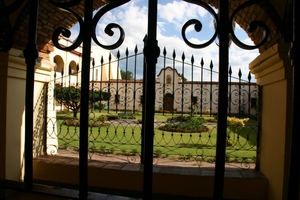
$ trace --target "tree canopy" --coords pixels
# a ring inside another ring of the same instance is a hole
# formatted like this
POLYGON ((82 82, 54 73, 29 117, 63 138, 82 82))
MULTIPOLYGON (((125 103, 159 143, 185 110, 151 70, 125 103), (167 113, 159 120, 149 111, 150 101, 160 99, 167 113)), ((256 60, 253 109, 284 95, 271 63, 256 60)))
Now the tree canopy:
POLYGON ((183 83, 184 82, 188 81, 186 80, 188 79, 184 77, 183 72, 181 75, 183 83))
MULTIPOLYGON (((73 112, 73 117, 77 118, 77 114, 80 109, 81 105, 80 98, 81 92, 81 88, 72 86, 68 87, 60 87, 60 86, 55 88, 54 92, 56 101, 63 105, 66 109, 74 111, 73 112)), ((105 100, 109 100, 110 96, 110 93, 101 91, 99 90, 90 90, 89 93, 89 102, 91 105, 100 101, 105 100)))
POLYGON ((120 71, 121 75, 121 78, 124 80, 132 80, 133 79, 133 75, 134 75, 132 72, 127 70, 127 71, 121 69, 120 71))

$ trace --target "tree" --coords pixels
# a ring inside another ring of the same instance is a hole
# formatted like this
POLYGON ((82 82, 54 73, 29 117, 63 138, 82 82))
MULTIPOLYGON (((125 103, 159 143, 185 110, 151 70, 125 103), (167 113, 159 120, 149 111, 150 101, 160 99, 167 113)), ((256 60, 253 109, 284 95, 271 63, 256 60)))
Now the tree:
MULTIPOLYGON (((80 109, 81 105, 80 99, 81 93, 81 88, 72 86, 68 87, 60 87, 60 86, 55 88, 54 92, 56 101, 58 102, 66 108, 73 111, 73 117, 77 119, 77 114, 80 109)), ((98 91, 94 91, 90 90, 89 93, 89 104, 93 104, 102 100, 107 100, 110 98, 110 94, 108 92, 98 91)))
POLYGON ((183 72, 181 75, 183 83, 184 82, 188 81, 186 80, 188 79, 184 77, 183 72))
POLYGON ((132 80, 133 78, 133 73, 132 72, 127 70, 128 71, 125 71, 121 69, 120 74, 121 72, 121 78, 124 80, 132 80))

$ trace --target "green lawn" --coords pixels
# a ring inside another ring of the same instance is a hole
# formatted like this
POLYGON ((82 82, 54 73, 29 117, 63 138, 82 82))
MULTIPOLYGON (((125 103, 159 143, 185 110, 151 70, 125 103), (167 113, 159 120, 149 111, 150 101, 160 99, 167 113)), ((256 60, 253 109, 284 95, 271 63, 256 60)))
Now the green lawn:
MULTIPOLYGON (((178 159, 180 157, 198 159, 210 158, 215 156, 216 132, 216 125, 214 122, 207 126, 211 129, 207 132, 199 133, 185 133, 162 131, 155 127, 154 148, 154 156, 174 158, 178 159)), ((87 133, 89 136, 89 149, 92 151, 102 153, 129 155, 130 154, 140 154, 141 150, 141 124, 121 124, 111 121, 106 126, 90 127, 87 133)), ((256 130, 258 129, 252 127, 257 122, 253 120, 249 120, 246 127, 241 130, 240 133, 230 133, 228 139, 231 145, 227 147, 226 157, 228 161, 237 161, 242 159, 249 158, 253 162, 255 162, 256 152, 256 130)), ((63 123, 64 118, 57 121, 58 136, 60 148, 74 149, 78 149, 79 145, 79 127, 73 126, 68 126, 63 123)), ((155 114, 155 121, 160 122, 165 121, 173 115, 169 114, 162 115, 162 113, 155 114)), ((100 114, 108 114, 104 112, 102 113, 94 113, 90 114, 90 119, 96 119, 100 114)), ((136 119, 141 119, 142 114, 135 114, 136 119)), ((63 118, 64 114, 58 114, 58 117, 63 118)))

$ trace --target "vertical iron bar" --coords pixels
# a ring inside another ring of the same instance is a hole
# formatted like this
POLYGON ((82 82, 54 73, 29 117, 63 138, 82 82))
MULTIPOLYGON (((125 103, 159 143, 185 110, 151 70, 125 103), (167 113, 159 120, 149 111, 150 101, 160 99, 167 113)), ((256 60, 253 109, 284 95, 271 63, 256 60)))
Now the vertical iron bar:
POLYGON ((201 59, 201 64, 200 62, 201 66, 201 78, 200 82, 201 86, 200 93, 200 114, 202 117, 203 109, 203 70, 204 62, 202 57, 201 59))
POLYGON ((241 116, 242 106, 242 89, 241 76, 242 78, 241 73, 241 72, 239 69, 238 77, 239 77, 238 92, 238 118, 242 117, 241 116))
MULTIPOLYGON (((55 94, 56 96, 55 92, 56 82, 56 68, 54 69, 54 73, 53 88, 53 100, 54 98, 55 100, 55 94)), ((56 110, 56 101, 54 100, 53 102, 53 110, 56 110)))
POLYGON ((258 105, 257 122, 258 120, 257 126, 257 130, 256 145, 257 143, 256 158, 255 169, 259 171, 260 169, 260 142, 261 126, 261 121, 262 115, 261 117, 262 100, 262 86, 257 86, 258 94, 258 105))
POLYGON ((225 164, 226 142, 227 117, 227 110, 228 100, 227 96, 228 90, 228 65, 229 61, 228 56, 229 32, 229 11, 228 0, 219 0, 219 12, 218 17, 219 23, 217 28, 217 32, 219 37, 219 84, 218 107, 218 115, 216 151, 215 178, 214 176, 214 199, 217 200, 223 199, 224 179, 225 164))
MULTIPOLYGON (((92 64, 92 73, 91 82, 92 86, 91 84, 92 88, 91 88, 92 90, 92 98, 94 98, 94 92, 95 78, 95 61, 93 57, 92 64)), ((90 105, 91 109, 91 112, 93 112, 95 103, 94 104, 94 100, 92 100, 92 104, 90 105)))
POLYGON ((300 31, 299 30, 299 7, 300 9, 299 1, 294 0, 293 3, 293 41, 291 46, 290 55, 292 63, 294 76, 293 79, 293 109, 292 128, 291 151, 290 160, 290 164, 288 190, 288 200, 295 200, 299 199, 299 172, 300 166, 299 162, 300 154, 300 150, 299 143, 300 139, 299 132, 300 126, 298 121, 296 117, 299 113, 300 109, 299 104, 299 95, 295 94, 300 91, 300 84, 299 79, 300 75, 299 66, 299 56, 297 55, 300 49, 299 38, 300 31))
POLYGON ((251 84, 252 86, 251 81, 251 75, 249 71, 248 78, 248 118, 252 117, 251 116, 251 92, 252 94, 251 88, 251 84))
MULTIPOLYGON (((118 80, 119 72, 119 68, 118 70, 119 64, 120 54, 118 50, 117 57, 118 62, 117 67, 117 72, 116 87, 116 92, 115 99, 116 109, 116 113, 117 113, 119 109, 118 107, 119 102, 120 104, 119 91, 119 78, 118 80)), ((125 71, 125 76, 127 76, 127 71, 125 71)))
POLYGON ((209 101, 210 105, 210 117, 212 114, 212 101, 213 103, 212 95, 213 91, 212 90, 212 82, 213 82, 212 78, 212 74, 213 64, 211 60, 210 67, 210 97, 209 101))
MULTIPOLYGON (((92 64, 92 71, 91 84, 92 88, 90 89, 92 89, 92 93, 90 94, 92 94, 92 98, 94 98, 94 92, 95 78, 94 79, 95 73, 94 75, 95 67, 95 61, 93 57, 92 64)), ((94 106, 95 104, 93 99, 90 106, 91 108, 91 112, 93 112, 94 106)), ((92 130, 90 127, 90 132, 92 132, 92 130)))
POLYGON ((172 78, 172 109, 171 107, 172 111, 172 118, 174 118, 174 113, 175 97, 175 68, 176 70, 175 66, 175 62, 176 54, 174 49, 173 51, 172 59, 173 63, 173 65, 172 69, 173 67, 172 78))
MULTIPOLYGON (((100 66, 100 75, 101 73, 100 78, 100 85, 101 97, 101 101, 103 97, 103 91, 104 93, 103 86, 103 74, 104 68, 103 70, 104 66, 104 59, 102 54, 100 61, 101 65, 100 66)), ((108 99, 104 99, 107 101, 107 113, 109 113, 109 101, 110 97, 109 95, 108 99)))
MULTIPOLYGON (((63 86, 63 69, 64 69, 62 66, 61 75, 61 80, 60 87, 61 85, 60 89, 60 92, 62 92, 63 86)), ((61 101, 60 105, 61 103, 60 107, 60 111, 64 110, 63 109, 63 104, 61 101)))
POLYGON ((100 71, 99 69, 100 73, 100 80, 99 78, 100 82, 99 84, 100 90, 100 97, 102 101, 103 99, 103 91, 104 93, 102 86, 102 81, 103 73, 102 75, 103 71, 103 65, 104 59, 103 61, 103 56, 102 54, 100 61, 100 71))
POLYGON ((38 52, 36 43, 38 14, 39 0, 30 1, 30 9, 28 35, 28 43, 24 51, 26 65, 26 85, 25 108, 25 165, 25 172, 24 176, 25 190, 30 191, 32 190, 33 182, 33 151, 33 112, 34 90, 34 75, 36 60, 38 57, 38 52))
POLYGON ((163 71, 163 103, 162 108, 163 110, 162 111, 164 116, 165 110, 165 99, 166 95, 165 97, 166 93, 166 75, 165 77, 166 71, 166 55, 167 53, 165 47, 163 53, 164 58, 163 71))
POLYGON ((71 76, 72 72, 71 65, 69 65, 69 75, 68 73, 69 79, 69 88, 71 85, 71 76))
POLYGON ((93 0, 88 0, 90 1, 85 1, 84 16, 84 23, 83 28, 84 26, 83 35, 82 60, 82 69, 81 78, 82 82, 81 87, 81 99, 80 122, 80 138, 79 145, 80 149, 79 154, 79 199, 87 199, 88 195, 88 133, 89 101, 88 97, 89 95, 90 66, 91 39, 92 33, 92 24, 93 4, 93 0))
POLYGON ((232 70, 230 65, 229 70, 229 89, 228 104, 228 111, 230 117, 232 113, 231 114, 232 99, 232 70))
POLYGON ((61 84, 63 87, 64 83, 64 66, 62 66, 61 73, 61 84))
MULTIPOLYGON (((124 101, 125 101, 124 105, 125 113, 127 112, 127 105, 126 107, 127 102, 128 88, 128 77, 126 78, 125 87, 125 97, 124 101)), ((129 55, 128 48, 126 48, 126 76, 129 76, 128 65, 128 57, 129 55)))
POLYGON ((184 88, 185 82, 184 78, 185 80, 184 71, 184 64, 185 56, 183 51, 182 58, 182 85, 181 90, 182 88, 181 95, 182 93, 181 102, 181 115, 183 115, 184 103, 184 88))
MULTIPOLYGON (((111 52, 109 55, 109 62, 108 77, 108 92, 110 95, 111 89, 111 81, 110 77, 111 71, 111 58, 112 60, 111 56, 111 52)), ((108 101, 108 113, 110 110, 110 101, 108 101)))
MULTIPOLYGON (((142 135, 141 144, 141 163, 143 164, 145 163, 144 158, 145 160, 145 135, 145 121, 146 109, 145 105, 146 91, 146 64, 145 57, 144 55, 143 62, 143 93, 141 101, 142 101, 142 127, 141 131, 142 135)), ((146 46, 148 38, 148 37, 146 34, 143 40, 144 44, 144 49, 147 45, 146 46)))
POLYGON ((136 45, 134 52, 135 54, 134 59, 135 57, 134 66, 134 82, 133 97, 133 113, 134 115, 136 108, 135 110, 136 104, 136 76, 137 60, 137 54, 138 50, 136 45))
POLYGON ((76 86, 77 88, 79 84, 77 83, 79 83, 78 80, 79 82, 78 77, 79 69, 79 65, 77 63, 76 70, 76 86))
POLYGON ((149 0, 148 3, 148 37, 146 45, 144 48, 144 53, 146 61, 146 79, 145 108, 145 117, 143 125, 146 126, 143 128, 144 136, 144 140, 145 144, 144 151, 143 191, 143 200, 151 200, 152 198, 153 160, 153 148, 154 126, 154 118, 155 96, 155 78, 157 58, 158 58, 160 51, 157 43, 158 43, 156 38, 157 34, 157 0, 149 0))
POLYGON ((194 62, 194 59, 192 54, 191 63, 191 69, 192 67, 191 72, 191 92, 190 96, 191 94, 190 98, 191 102, 190 103, 191 111, 190 116, 194 115, 193 114, 193 100, 194 86, 193 88, 194 84, 193 78, 194 68, 194 64, 193 66, 194 62))

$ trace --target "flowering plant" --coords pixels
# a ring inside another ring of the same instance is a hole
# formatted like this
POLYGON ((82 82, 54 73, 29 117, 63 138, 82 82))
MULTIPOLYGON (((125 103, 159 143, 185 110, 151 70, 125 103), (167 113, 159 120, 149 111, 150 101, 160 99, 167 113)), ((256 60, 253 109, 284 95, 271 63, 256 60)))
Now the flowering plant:
POLYGON ((235 134, 239 132, 244 126, 245 128, 245 124, 249 119, 250 118, 245 118, 241 119, 233 117, 227 117, 227 126, 229 130, 229 132, 227 134, 227 141, 226 145, 228 146, 232 146, 234 144, 235 140, 235 134))
POLYGON ((245 127, 245 123, 249 120, 249 118, 245 118, 241 119, 234 117, 227 117, 227 126, 229 129, 230 130, 235 133, 239 131, 241 128, 245 127))

